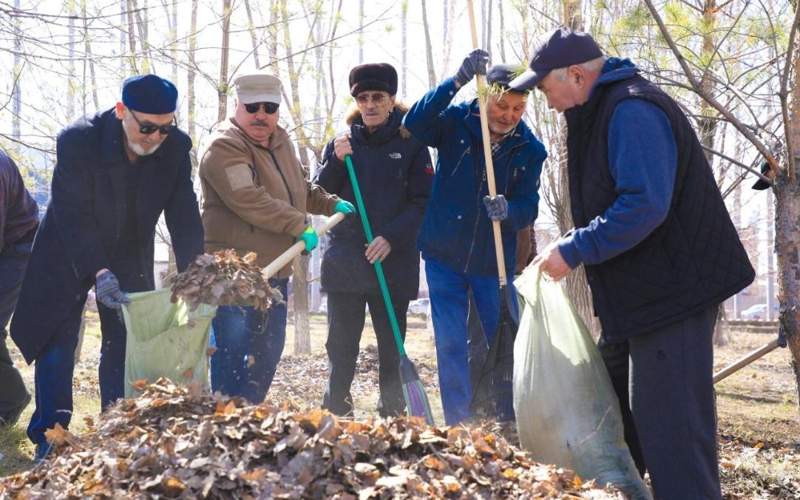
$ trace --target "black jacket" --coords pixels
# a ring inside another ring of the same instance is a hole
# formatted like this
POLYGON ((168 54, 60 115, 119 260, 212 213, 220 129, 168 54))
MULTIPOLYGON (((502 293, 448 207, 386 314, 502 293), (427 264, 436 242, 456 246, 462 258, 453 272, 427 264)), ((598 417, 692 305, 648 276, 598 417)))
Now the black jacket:
MULTIPOLYGON (((419 285, 419 253, 416 247, 416 241, 431 188, 433 171, 428 149, 409 134, 401 125, 405 110, 397 105, 386 124, 369 135, 358 113, 350 121, 351 143, 353 151, 352 159, 374 236, 383 236, 391 245, 391 252, 382 263, 393 299, 408 300, 416 298, 419 285)), ((330 232, 330 244, 324 254, 321 273, 322 286, 325 291, 338 292, 380 293, 374 269, 364 256, 366 240, 359 216, 354 213, 330 232)), ((322 164, 315 181, 327 191, 355 204, 355 198, 344 163, 336 158, 332 140, 324 150, 322 164)))
POLYGON ((664 222, 641 242, 626 252, 599 264, 584 266, 592 290, 595 312, 600 319, 604 336, 611 340, 620 340, 662 328, 720 303, 753 282, 754 271, 723 201, 712 172, 692 126, 675 101, 653 84, 637 75, 597 87, 586 104, 567 110, 568 135, 567 140, 569 178, 572 216, 576 227, 583 227, 610 207, 618 195, 608 165, 608 140, 609 124, 615 108, 621 100, 632 98, 644 99, 658 106, 670 121, 678 152, 676 177, 670 209, 664 222))
POLYGON ((57 139, 57 161, 53 175, 50 204, 36 234, 31 257, 11 326, 12 337, 29 363, 38 357, 78 303, 82 304, 88 291, 94 285, 96 272, 106 267, 116 274, 124 291, 140 291, 153 289, 153 253, 155 228, 160 215, 164 213, 179 271, 184 269, 195 255, 203 252, 203 232, 198 206, 191 179, 190 138, 178 130, 169 135, 156 152, 130 165, 124 153, 122 125, 113 109, 81 120, 63 130, 57 139), (140 168, 138 188, 134 194, 136 201, 135 215, 128 217, 128 168, 140 168), (123 229, 135 220, 136 234, 123 234, 123 229))

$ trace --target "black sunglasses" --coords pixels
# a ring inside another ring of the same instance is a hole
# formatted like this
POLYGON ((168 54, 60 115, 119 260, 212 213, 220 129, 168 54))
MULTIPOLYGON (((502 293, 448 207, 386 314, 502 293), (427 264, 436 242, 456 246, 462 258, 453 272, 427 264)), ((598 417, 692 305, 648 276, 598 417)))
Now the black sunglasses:
POLYGON ((266 114, 273 114, 277 111, 279 107, 279 103, 267 102, 260 102, 256 103, 244 104, 246 111, 251 114, 257 113, 262 106, 266 114))
POLYGON ((175 124, 171 123, 167 125, 158 125, 150 123, 144 123, 138 119, 135 113, 131 110, 129 110, 131 115, 139 126, 139 132, 145 135, 150 135, 158 131, 160 134, 165 136, 170 134, 175 128, 175 124))

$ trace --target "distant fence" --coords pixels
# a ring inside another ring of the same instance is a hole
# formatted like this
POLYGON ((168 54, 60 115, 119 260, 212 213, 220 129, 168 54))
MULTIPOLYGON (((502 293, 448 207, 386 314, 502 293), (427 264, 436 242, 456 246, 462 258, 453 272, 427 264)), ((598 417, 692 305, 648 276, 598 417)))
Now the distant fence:
POLYGON ((745 320, 729 320, 722 323, 723 327, 730 331, 745 333, 760 334, 777 334, 779 326, 777 321, 745 320))

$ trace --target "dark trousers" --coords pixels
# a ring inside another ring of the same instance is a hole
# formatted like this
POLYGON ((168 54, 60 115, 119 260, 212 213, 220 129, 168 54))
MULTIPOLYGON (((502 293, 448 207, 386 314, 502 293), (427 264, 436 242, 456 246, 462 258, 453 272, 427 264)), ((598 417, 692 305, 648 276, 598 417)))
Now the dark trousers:
POLYGON ((27 404, 30 397, 19 372, 14 365, 6 345, 7 332, 6 327, 15 307, 30 254, 31 242, 26 244, 10 245, 0 254, 0 418, 4 422, 14 420, 27 404))
MULTIPOLYGON (((35 400, 36 406, 27 430, 28 436, 35 444, 47 444, 43 434, 57 423, 66 429, 70 422, 73 410, 73 396, 72 391, 75 355, 84 308, 84 300, 76 303, 48 345, 35 361, 35 400)), ((102 412, 124 396, 124 375, 126 344, 126 331, 120 311, 112 310, 98 303, 101 331, 101 348, 98 372, 102 412)), ((148 290, 150 286, 142 275, 131 272, 127 273, 120 271, 138 269, 138 260, 112 262, 111 270, 118 277, 122 291, 133 292, 148 290)))
MULTIPOLYGON (((405 405, 399 371, 399 354, 389 321, 387 312, 382 296, 378 294, 343 293, 329 292, 327 297, 329 330, 326 345, 331 371, 328 385, 323 400, 323 407, 338 415, 351 415, 353 411, 353 403, 350 389, 355 373, 360 341, 365 322, 365 306, 368 305, 378 344, 380 399, 378 403, 378 411, 383 416, 404 415, 405 405)), ((396 300, 393 304, 402 338, 405 339, 408 300, 396 300)))
MULTIPOLYGON (((629 371, 630 418, 626 423, 626 438, 636 461, 635 442, 627 439, 638 435, 641 452, 637 464, 642 460, 650 474, 655 497, 661 500, 684 499, 721 499, 717 453, 715 397, 713 385, 713 332, 718 307, 712 307, 671 325, 630 339, 626 342, 630 358, 629 371)), ((612 374, 612 380, 619 395, 624 414, 627 400, 624 392, 612 374)), ((621 381, 621 363, 612 363, 617 377, 621 381)), ((608 366, 608 347, 603 356, 608 366)))
MULTIPOLYGON (((228 306, 220 306, 213 321, 213 329, 214 341, 217 349, 211 358, 211 380, 212 390, 231 396, 241 396, 255 404, 262 402, 265 398, 273 379, 285 345, 287 314, 286 300, 275 304, 266 312, 259 311, 252 307, 228 306)), ((285 299, 287 295, 288 279, 270 279, 270 286, 279 290, 285 299)))

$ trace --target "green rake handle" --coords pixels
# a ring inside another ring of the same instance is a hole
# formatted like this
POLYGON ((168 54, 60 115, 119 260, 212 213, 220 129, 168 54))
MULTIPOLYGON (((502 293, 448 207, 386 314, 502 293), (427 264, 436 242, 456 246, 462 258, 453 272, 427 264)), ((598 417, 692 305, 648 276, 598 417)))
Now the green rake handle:
MULTIPOLYGON (((394 338, 401 358, 406 356, 403 340, 401 338, 399 326, 383 270, 381 261, 379 260, 373 264, 375 268, 379 285, 388 315, 394 338)), ((350 154, 345 156, 345 162, 350 180, 354 191, 358 212, 360 216, 368 244, 373 241, 373 235, 366 211, 365 207, 350 154)))

